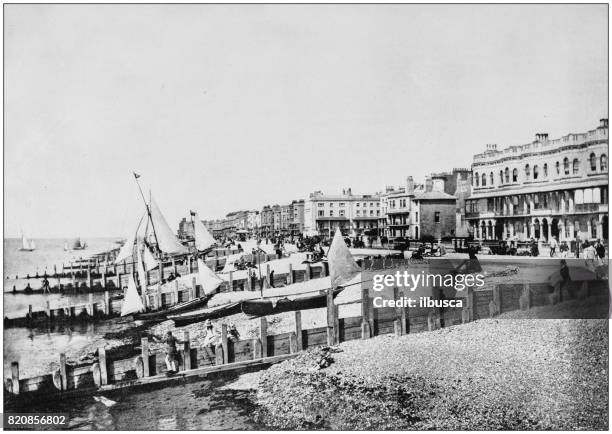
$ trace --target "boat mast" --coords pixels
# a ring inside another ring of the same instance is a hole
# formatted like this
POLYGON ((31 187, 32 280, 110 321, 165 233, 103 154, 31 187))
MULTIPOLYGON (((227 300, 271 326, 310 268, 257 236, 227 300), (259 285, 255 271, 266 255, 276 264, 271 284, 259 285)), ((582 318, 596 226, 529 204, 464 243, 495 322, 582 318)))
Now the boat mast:
MULTIPOLYGON (((138 179, 141 176, 134 172, 133 172, 137 186, 138 186, 140 193, 146 208, 149 219, 151 222, 152 227, 154 235, 159 251, 161 252, 158 239, 156 233, 152 217, 152 212, 151 214, 150 206, 146 201, 140 185, 138 179)), ((161 258, 161 254, 160 252, 160 256, 161 258)))

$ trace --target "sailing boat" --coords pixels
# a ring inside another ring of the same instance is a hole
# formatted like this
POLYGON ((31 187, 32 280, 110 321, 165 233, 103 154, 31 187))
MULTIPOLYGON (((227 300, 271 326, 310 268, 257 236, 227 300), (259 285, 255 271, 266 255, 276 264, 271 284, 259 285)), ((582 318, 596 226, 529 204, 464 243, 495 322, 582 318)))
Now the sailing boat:
POLYGON ((28 240, 22 230, 22 234, 21 238, 22 242, 22 247, 19 249, 22 251, 26 251, 31 252, 35 250, 36 248, 34 241, 35 240, 28 240))
POLYGON ((214 238, 199 219, 197 213, 191 212, 193 219, 194 230, 195 246, 198 251, 205 251, 209 249, 216 244, 216 240, 214 238))
POLYGON ((69 251, 68 243, 66 241, 64 244, 64 251, 69 251))
POLYGON ((125 316, 134 313, 143 312, 145 309, 139 294, 138 293, 134 280, 131 274, 129 276, 128 285, 121 308, 121 316, 125 316))
POLYGON ((73 250, 85 250, 87 247, 87 243, 82 242, 81 238, 79 236, 75 242, 73 246, 73 250))

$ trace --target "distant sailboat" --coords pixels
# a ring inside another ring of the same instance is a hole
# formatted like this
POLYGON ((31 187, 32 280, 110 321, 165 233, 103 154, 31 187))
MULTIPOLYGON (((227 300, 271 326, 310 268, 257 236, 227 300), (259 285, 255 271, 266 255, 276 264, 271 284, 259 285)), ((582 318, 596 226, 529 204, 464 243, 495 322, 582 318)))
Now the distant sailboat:
POLYGON ((28 240, 22 230, 22 238, 21 236, 22 242, 22 246, 20 250, 23 251, 33 252, 36 248, 34 241, 35 240, 28 240))
POLYGON ((82 241, 80 237, 78 237, 73 246, 73 250, 83 250, 87 249, 87 243, 82 241))
POLYGON ((68 243, 66 241, 64 244, 64 251, 69 251, 68 243))

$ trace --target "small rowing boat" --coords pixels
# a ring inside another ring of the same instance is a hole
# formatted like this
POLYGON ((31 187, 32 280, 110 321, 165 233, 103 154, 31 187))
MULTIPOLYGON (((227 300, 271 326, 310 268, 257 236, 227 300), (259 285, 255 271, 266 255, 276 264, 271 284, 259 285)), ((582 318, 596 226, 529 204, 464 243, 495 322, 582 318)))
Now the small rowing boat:
POLYGON ((134 320, 147 321, 162 321, 166 320, 168 315, 172 315, 187 312, 201 308, 205 306, 210 298, 208 295, 190 301, 182 302, 168 308, 156 311, 143 313, 138 313, 134 315, 134 320))
POLYGON ((241 302, 235 302, 227 304, 204 309, 198 311, 186 313, 178 315, 168 315, 167 319, 174 321, 176 327, 180 327, 195 323, 204 321, 208 319, 214 319, 236 314, 241 312, 241 302))
MULTIPOLYGON (((260 299, 246 300, 241 303, 241 309, 243 313, 253 317, 257 317, 276 314, 284 312, 313 309, 326 307, 327 303, 327 296, 326 291, 321 291, 315 294, 291 298, 285 297, 276 300, 264 299, 260 299)), ((341 292, 343 288, 337 288, 333 293, 334 298, 341 292)))

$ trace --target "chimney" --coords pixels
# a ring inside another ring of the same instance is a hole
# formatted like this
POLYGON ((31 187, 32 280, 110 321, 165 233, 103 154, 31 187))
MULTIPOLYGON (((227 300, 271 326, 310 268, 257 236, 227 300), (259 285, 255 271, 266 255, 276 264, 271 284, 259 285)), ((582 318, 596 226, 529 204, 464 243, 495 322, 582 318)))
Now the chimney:
POLYGON ((409 195, 413 195, 414 193, 414 181, 412 176, 408 176, 406 182, 407 182, 406 187, 406 194, 409 195))
POLYGON ((433 190, 433 181, 431 177, 427 177, 425 183, 425 192, 432 192, 433 190))
POLYGON ((346 192, 344 188, 342 191, 342 195, 346 195, 346 192))
POLYGON ((601 119, 600 120, 600 127, 603 128, 608 128, 608 120, 607 118, 603 118, 601 119))
POLYGON ((347 193, 350 197, 352 194, 352 192, 350 186, 347 190, 347 193))
POLYGON ((435 191, 444 192, 445 188, 445 182, 446 180, 444 176, 433 176, 431 177, 432 181, 432 191, 435 191))

